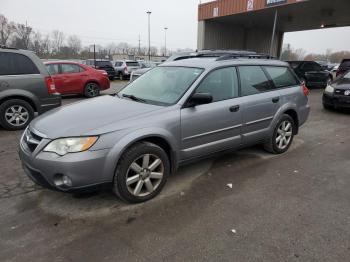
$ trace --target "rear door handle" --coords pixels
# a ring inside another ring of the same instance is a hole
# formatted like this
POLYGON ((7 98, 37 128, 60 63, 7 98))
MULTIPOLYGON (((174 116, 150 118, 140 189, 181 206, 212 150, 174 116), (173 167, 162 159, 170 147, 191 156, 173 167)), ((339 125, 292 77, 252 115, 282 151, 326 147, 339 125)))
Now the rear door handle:
POLYGON ((240 107, 239 105, 234 105, 236 106, 232 106, 229 108, 230 112, 235 112, 239 111, 240 107))
POLYGON ((272 98, 272 102, 274 103, 278 103, 280 99, 279 97, 274 97, 276 98, 272 98))

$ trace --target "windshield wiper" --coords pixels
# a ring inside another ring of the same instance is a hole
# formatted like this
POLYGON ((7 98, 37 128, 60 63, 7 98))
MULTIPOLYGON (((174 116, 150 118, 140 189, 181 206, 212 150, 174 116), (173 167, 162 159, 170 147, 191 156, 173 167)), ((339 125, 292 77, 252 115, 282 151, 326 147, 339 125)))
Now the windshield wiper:
POLYGON ((134 101, 141 102, 145 103, 146 101, 143 99, 137 97, 133 95, 123 94, 122 95, 123 97, 128 98, 134 101))

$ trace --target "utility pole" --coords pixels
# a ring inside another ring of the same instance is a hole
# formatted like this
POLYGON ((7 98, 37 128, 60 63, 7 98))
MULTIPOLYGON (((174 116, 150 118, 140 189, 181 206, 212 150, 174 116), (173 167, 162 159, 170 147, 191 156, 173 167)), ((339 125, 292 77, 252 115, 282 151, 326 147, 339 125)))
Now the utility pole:
POLYGON ((149 41, 148 46, 148 52, 149 62, 151 59, 151 38, 150 40, 151 36, 150 21, 150 17, 152 12, 151 11, 147 11, 148 17, 148 43, 149 41))
POLYGON ((167 32, 168 28, 166 27, 164 28, 165 32, 165 55, 164 55, 166 58, 167 54, 167 32))
POLYGON ((140 33, 139 35, 139 40, 138 53, 139 57, 140 56, 141 50, 141 44, 140 33))
POLYGON ((93 46, 93 50, 94 62, 94 66, 96 69, 96 53, 95 44, 93 46))
POLYGON ((277 21, 278 17, 278 13, 277 8, 275 11, 274 22, 272 35, 270 47, 270 55, 272 58, 273 54, 273 50, 274 42, 276 31, 277 21))

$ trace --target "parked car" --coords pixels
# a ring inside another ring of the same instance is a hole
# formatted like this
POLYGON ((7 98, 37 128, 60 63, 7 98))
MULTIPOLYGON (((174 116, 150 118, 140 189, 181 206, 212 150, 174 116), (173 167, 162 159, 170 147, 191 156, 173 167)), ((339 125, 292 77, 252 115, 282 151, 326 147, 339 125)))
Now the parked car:
POLYGON ((39 58, 32 51, 21 50, 0 46, 0 126, 8 130, 17 130, 24 129, 34 117, 35 113, 41 114, 49 110, 61 106, 61 96, 56 91, 54 81, 39 58))
POLYGON ((107 72, 103 70, 98 70, 86 65, 75 62, 63 61, 54 61, 52 62, 46 62, 45 64, 49 72, 53 78, 55 83, 56 89, 59 93, 64 94, 82 94, 89 98, 95 97, 99 95, 101 90, 105 90, 110 88, 110 83, 107 72))
POLYGON ((336 74, 337 76, 338 77, 344 74, 350 70, 350 59, 343 59, 340 65, 339 66, 336 74))
POLYGON ((347 73, 341 76, 326 88, 323 95, 323 104, 325 109, 347 108, 350 108, 350 71, 347 72, 347 73))
POLYGON ((92 67, 99 70, 103 70, 107 72, 109 79, 112 80, 116 77, 116 73, 112 64, 111 61, 107 60, 99 59, 93 60, 95 59, 90 59, 82 61, 82 64, 84 64, 92 67))
POLYGON ((132 72, 130 77, 130 81, 133 81, 148 71, 157 66, 157 64, 155 62, 151 61, 139 61, 140 69, 136 70, 132 72))
POLYGON ((288 62, 293 70, 303 83, 308 87, 325 87, 330 83, 333 81, 333 77, 331 73, 331 72, 328 71, 323 69, 319 64, 313 61, 288 61, 288 62))
MULTIPOLYGON (((167 62, 183 60, 193 58, 203 58, 214 57, 218 57, 226 55, 231 55, 235 56, 240 55, 258 55, 256 52, 240 50, 228 50, 222 49, 220 50, 204 50, 192 52, 184 52, 176 53, 169 57, 166 61, 167 62)), ((135 81, 134 80, 150 70, 151 69, 145 69, 143 70, 138 70, 132 76, 132 77, 131 81, 135 81)), ((156 63, 158 67, 159 63, 158 64, 156 63)))
POLYGON ((114 62, 114 68, 116 72, 117 77, 121 80, 130 79, 130 77, 133 71, 140 69, 140 66, 138 62, 137 61, 127 60, 120 60, 114 62))
POLYGON ((231 150, 262 143, 267 151, 276 154, 285 153, 292 143, 294 137, 308 118, 310 108, 308 104, 308 90, 297 78, 286 63, 280 61, 267 59, 256 59, 245 56, 240 59, 227 55, 219 58, 191 59, 165 63, 153 69, 137 80, 129 84, 115 96, 104 96, 89 101, 73 104, 34 120, 27 129, 21 139, 20 155, 25 171, 29 177, 42 186, 66 192, 72 192, 102 185, 109 185, 121 199, 134 203, 146 201, 154 197, 161 191, 170 173, 175 172, 178 166, 191 160, 229 149, 231 150), (35 144, 28 138, 35 137, 35 144))

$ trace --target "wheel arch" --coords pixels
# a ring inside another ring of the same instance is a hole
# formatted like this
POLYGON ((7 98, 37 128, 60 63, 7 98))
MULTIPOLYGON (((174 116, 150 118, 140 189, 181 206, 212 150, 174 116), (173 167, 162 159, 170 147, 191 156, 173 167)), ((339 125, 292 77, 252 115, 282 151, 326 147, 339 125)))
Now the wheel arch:
POLYGON ((285 111, 284 114, 289 115, 293 120, 295 124, 296 129, 295 130, 295 135, 297 135, 299 131, 299 120, 297 112, 293 109, 289 109, 285 111))
POLYGON ((32 99, 27 96, 21 95, 7 95, 9 96, 1 97, 0 100, 0 104, 4 103, 4 102, 9 100, 16 99, 22 100, 28 103, 32 107, 35 112, 38 112, 38 107, 36 103, 32 99))

